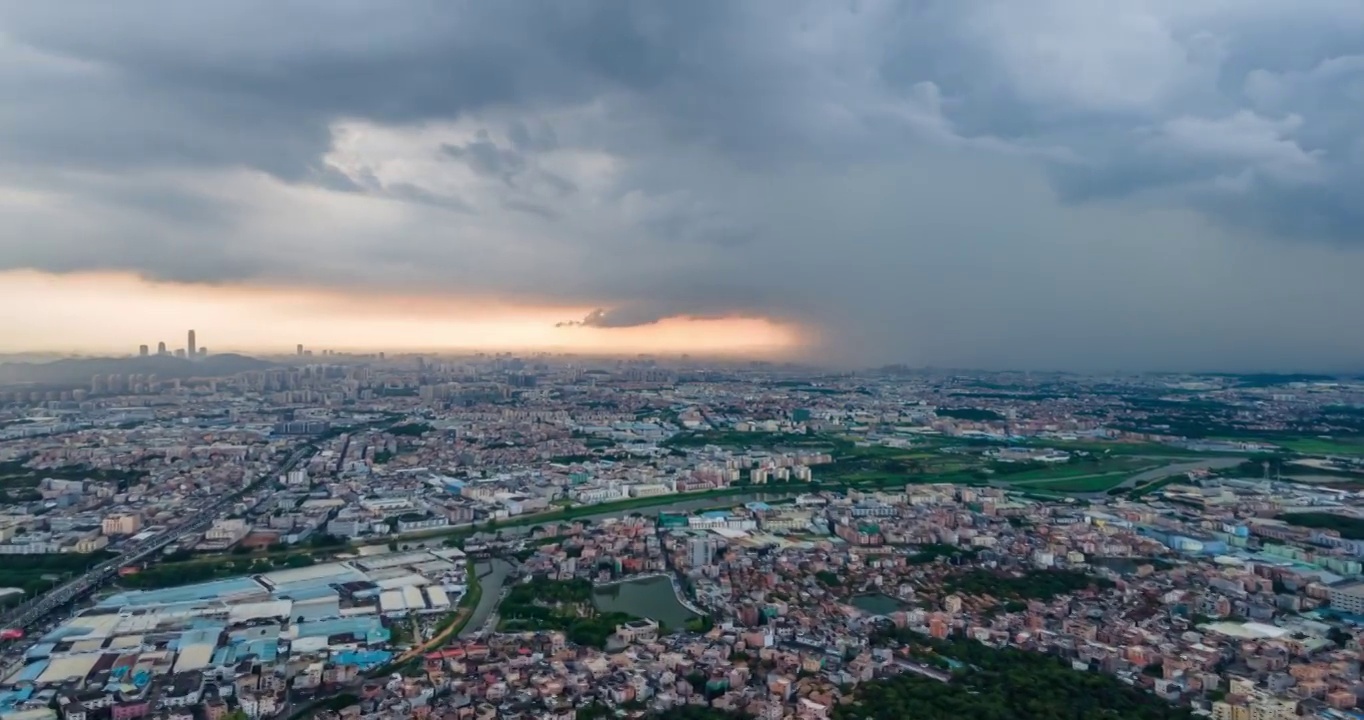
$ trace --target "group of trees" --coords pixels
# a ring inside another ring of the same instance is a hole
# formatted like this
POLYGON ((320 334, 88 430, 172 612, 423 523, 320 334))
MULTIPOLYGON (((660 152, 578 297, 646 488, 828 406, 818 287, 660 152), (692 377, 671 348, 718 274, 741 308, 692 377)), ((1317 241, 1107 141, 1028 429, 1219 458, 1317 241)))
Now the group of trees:
POLYGON ((550 457, 549 462, 553 463, 569 465, 589 462, 598 458, 589 454, 570 454, 550 457))
POLYGON ((650 716, 659 720, 742 720, 749 717, 741 713, 725 711, 710 707, 702 706, 689 705, 680 707, 675 707, 650 716))
POLYGON ((240 564, 235 562, 221 563, 185 563, 170 565, 158 565, 147 568, 131 575, 121 576, 118 580, 118 584, 125 587, 139 589, 156 589, 205 581, 237 574, 268 571, 273 566, 267 561, 251 561, 240 564))
POLYGON ((842 581, 835 572, 825 570, 815 572, 814 575, 818 582, 828 587, 837 587, 842 585, 842 581))
POLYGON ((392 426, 386 430, 387 433, 398 436, 403 436, 418 437, 434 429, 431 425, 424 423, 415 422, 392 426))
POLYGON ((807 433, 765 432, 744 432, 732 430, 703 430, 678 433, 661 443, 666 447, 699 447, 710 445, 753 448, 758 447, 771 449, 787 446, 807 447, 832 445, 829 437, 807 433))
POLYGON ((1277 519, 1299 527, 1328 530, 1333 530, 1339 533, 1341 537, 1349 539, 1364 539, 1364 520, 1326 512, 1305 512, 1303 513, 1286 513, 1278 515, 1277 519))
POLYGON ((126 491, 130 485, 142 479, 146 473, 138 470, 127 470, 94 468, 87 465, 73 465, 51 468, 31 468, 26 464, 32 459, 32 455, 13 460, 0 462, 0 505, 34 502, 42 499, 42 494, 37 488, 45 478, 68 480, 87 480, 112 484, 120 491, 126 491))
POLYGON ((260 574, 283 568, 297 568, 310 566, 318 562, 308 554, 293 554, 282 557, 257 557, 253 558, 239 557, 239 559, 173 563, 153 565, 134 574, 120 577, 117 582, 124 587, 138 589, 159 589, 241 575, 260 574))
MULTIPOLYGON (((743 720, 749 716, 740 713, 723 711, 706 706, 686 705, 647 715, 648 718, 659 720, 743 720)), ((576 720, 603 720, 617 717, 616 711, 610 706, 599 702, 594 702, 577 710, 575 716, 576 720)), ((629 710, 630 703, 621 709, 629 710)), ((634 702, 642 708, 643 703, 634 702)))
POLYGON ((958 555, 965 560, 973 559, 978 553, 976 550, 938 543, 920 545, 918 551, 911 555, 907 556, 905 561, 910 564, 918 565, 931 563, 940 558, 951 558, 958 555))
POLYGON ((945 683, 912 673, 859 685, 852 703, 835 708, 833 720, 930 720, 970 718, 974 720, 1084 720, 1090 718, 1111 718, 1115 720, 1188 720, 1193 717, 1189 710, 1172 704, 1102 673, 1073 670, 1065 661, 1045 654, 1008 648, 998 649, 969 640, 938 641, 907 631, 899 631, 895 636, 912 644, 919 653, 954 659, 958 667, 951 682, 945 683))
POLYGON ((580 579, 557 581, 537 576, 527 582, 514 585, 498 609, 502 618, 501 629, 508 632, 547 630, 559 630, 564 632, 569 640, 577 644, 603 648, 618 625, 638 618, 627 613, 598 611, 592 601, 593 587, 590 581, 580 579))
POLYGON ((2 604, 12 605, 47 591, 67 577, 79 574, 113 556, 111 552, 99 551, 87 554, 67 553, 6 556, 0 566, 0 586, 18 588, 24 591, 22 596, 16 595, 7 596, 2 604))
POLYGON ((1077 571, 1065 570, 1030 570, 1020 576, 1006 575, 982 569, 976 569, 947 578, 943 585, 945 592, 979 596, 988 596, 1008 600, 1024 600, 1031 599, 1048 600, 1059 595, 1077 592, 1091 588, 1104 589, 1113 587, 1112 581, 1077 571))

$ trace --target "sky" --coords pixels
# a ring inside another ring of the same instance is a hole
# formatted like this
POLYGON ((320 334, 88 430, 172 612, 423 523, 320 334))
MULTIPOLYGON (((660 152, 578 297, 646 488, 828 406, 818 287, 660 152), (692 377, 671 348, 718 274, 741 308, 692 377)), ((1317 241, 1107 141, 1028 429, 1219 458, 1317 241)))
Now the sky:
POLYGON ((209 348, 287 347, 557 349, 783 356, 846 366, 887 363, 988 368, 1095 370, 1364 370, 1364 4, 1354 0, 699 0, 672 3, 605 0, 239 0, 0 3, 0 249, 0 349, 125 351, 194 329, 209 348))

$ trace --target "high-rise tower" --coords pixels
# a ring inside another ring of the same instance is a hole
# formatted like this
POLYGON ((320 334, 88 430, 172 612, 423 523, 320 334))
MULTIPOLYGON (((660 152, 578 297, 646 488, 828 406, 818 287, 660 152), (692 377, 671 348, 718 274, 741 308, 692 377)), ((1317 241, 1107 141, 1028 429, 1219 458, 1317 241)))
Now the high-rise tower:
POLYGON ((158 356, 163 356, 167 354, 166 343, 163 341, 158 342, 158 347, 157 352, 158 356))
POLYGON ((196 354, 196 339, 194 329, 189 329, 187 337, 187 356, 193 358, 196 354))

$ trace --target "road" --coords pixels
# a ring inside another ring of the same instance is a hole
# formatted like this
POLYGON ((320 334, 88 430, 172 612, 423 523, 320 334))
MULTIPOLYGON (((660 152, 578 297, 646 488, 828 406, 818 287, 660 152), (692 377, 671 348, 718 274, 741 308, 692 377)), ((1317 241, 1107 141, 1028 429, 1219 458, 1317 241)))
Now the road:
MULTIPOLYGON (((200 510, 180 524, 143 542, 124 548, 122 554, 104 562, 62 585, 19 606, 0 618, 0 625, 9 628, 27 629, 42 619, 49 613, 77 599, 110 579, 120 567, 141 561, 186 536, 203 531, 229 511, 234 503, 252 488, 244 488, 236 492, 222 497, 200 510)), ((308 452, 308 447, 299 447, 271 473, 261 479, 266 482, 293 469, 308 452)))

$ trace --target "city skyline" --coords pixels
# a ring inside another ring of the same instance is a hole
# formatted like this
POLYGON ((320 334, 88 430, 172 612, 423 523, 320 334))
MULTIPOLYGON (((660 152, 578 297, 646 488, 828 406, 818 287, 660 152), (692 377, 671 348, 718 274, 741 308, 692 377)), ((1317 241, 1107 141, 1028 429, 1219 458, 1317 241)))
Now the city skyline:
POLYGON ((553 350, 606 353, 666 352, 787 358, 802 342, 801 330, 756 319, 671 320, 638 328, 608 329, 557 326, 565 319, 590 313, 588 308, 523 307, 480 300, 454 302, 396 295, 358 298, 342 294, 266 288, 227 290, 145 281, 122 275, 76 275, 57 278, 30 273, 0 274, 0 301, 6 300, 7 286, 26 298, 47 297, 46 302, 31 302, 27 326, 0 339, 0 351, 21 352, 41 351, 127 354, 146 340, 184 336, 190 326, 214 338, 215 351, 285 352, 302 342, 305 346, 353 351, 401 350, 504 351, 553 350), (108 318, 94 327, 88 323, 88 308, 98 303, 108 318), (40 323, 31 319, 46 314, 40 323))
MULTIPOLYGON (((646 354, 793 361, 850 369, 903 362, 912 366, 931 366, 935 363, 892 360, 888 363, 829 362, 816 351, 822 340, 819 328, 776 323, 760 318, 673 318, 642 326, 615 328, 569 325, 558 318, 583 316, 589 309, 523 308, 485 299, 461 302, 402 295, 359 297, 336 293, 270 288, 207 288, 190 284, 158 283, 118 274, 52 276, 28 272, 0 273, 0 302, 9 288, 26 297, 47 295, 53 302, 29 304, 29 317, 49 312, 48 317, 0 338, 0 354, 117 356, 136 355, 143 339, 178 336, 194 325, 212 328, 215 352, 297 355, 297 347, 352 353, 416 353, 539 352, 610 356, 646 354), (94 327, 86 323, 91 303, 101 303, 110 318, 94 327), (107 296, 102 285, 116 289, 107 296)), ((1364 362, 1261 362, 1252 342, 1240 360, 1209 362, 1162 362, 1098 364, 1000 363, 975 365, 984 369, 1099 372, 1242 372, 1275 371, 1355 374, 1364 371, 1364 362)), ((157 353, 175 354, 175 347, 159 340, 157 353)), ((974 367, 970 363, 940 363, 937 367, 974 367)))

